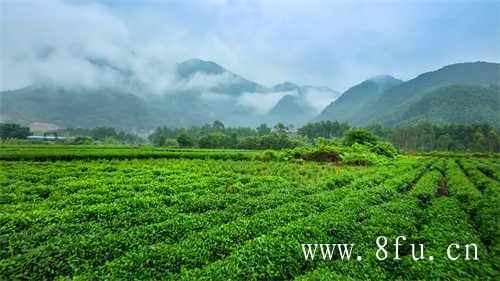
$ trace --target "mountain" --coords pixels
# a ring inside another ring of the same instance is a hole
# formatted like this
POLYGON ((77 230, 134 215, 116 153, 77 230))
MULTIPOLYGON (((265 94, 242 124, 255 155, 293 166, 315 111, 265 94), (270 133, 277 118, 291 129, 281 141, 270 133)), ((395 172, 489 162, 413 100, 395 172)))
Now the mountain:
POLYGON ((447 124, 456 123, 460 124, 481 123, 485 122, 491 124, 496 125, 500 124, 500 87, 497 85, 484 86, 476 85, 465 85, 453 84, 455 85, 445 86, 425 92, 421 98, 414 102, 408 103, 400 107, 384 120, 385 122, 394 126, 403 125, 407 123, 416 123, 425 122, 437 124, 447 124))
MULTIPOLYGON (((361 109, 364 113, 359 120, 359 123, 364 124, 375 122, 390 126, 396 125, 390 120, 390 116, 396 111, 401 110, 397 108, 405 103, 410 103, 418 101, 422 96, 427 91, 441 87, 455 84, 468 85, 478 85, 483 86, 500 84, 500 64, 496 63, 478 62, 473 63, 462 63, 445 66, 439 70, 425 73, 415 78, 390 89, 383 94, 376 102, 368 104, 361 109)), ((453 99, 448 102, 463 104, 460 100, 453 99)), ((398 123, 405 123, 405 120, 398 120, 398 123)))
POLYGON ((355 122, 360 109, 367 104, 376 101, 386 90, 403 82, 400 80, 388 75, 382 75, 373 77, 358 84, 350 88, 337 99, 326 107, 316 118, 318 120, 334 120, 346 122, 355 122))
POLYGON ((159 126, 182 127, 202 124, 220 120, 229 126, 255 126, 264 122, 271 124, 282 122, 299 126, 311 120, 340 120, 356 125, 365 125, 376 123, 386 126, 395 126, 424 121, 435 123, 457 123, 488 122, 496 126, 500 123, 498 111, 499 104, 500 64, 482 62, 453 64, 434 71, 425 73, 405 82, 387 75, 373 77, 349 89, 339 97, 339 93, 326 87, 305 86, 287 82, 268 87, 239 76, 214 62, 194 59, 177 64, 173 74, 161 91, 153 91, 154 87, 139 79, 140 75, 127 67, 101 58, 88 58, 86 62, 105 73, 104 78, 114 77, 115 83, 89 86, 64 84, 46 81, 15 90, 0 92, 0 121, 25 124, 42 123, 46 126, 69 127, 87 127, 108 126, 126 130, 147 131, 159 126))
POLYGON ((272 123, 279 122, 279 120, 283 120, 287 124, 301 124, 313 117, 314 117, 314 109, 307 105, 302 102, 298 96, 288 95, 284 95, 279 101, 270 111, 268 114, 272 123))
POLYGON ((141 80, 133 70, 102 58, 85 58, 85 61, 96 69, 115 79, 116 83, 111 86, 101 86, 63 85, 50 81, 35 84, 17 90, 0 92, 0 122, 14 122, 23 124, 42 123, 59 127, 86 127, 109 126, 127 130, 150 130, 158 126, 183 127, 208 123, 219 120, 230 126, 254 126, 264 122, 274 123, 279 121, 293 123, 309 119, 317 113, 317 100, 330 99, 336 92, 324 87, 299 86, 289 82, 269 88, 240 76, 213 62, 196 59, 187 60, 176 65, 171 83, 161 92, 152 92, 151 87, 141 80), (269 102, 277 99, 268 97, 282 97, 287 95, 297 96, 297 101, 279 101, 271 114, 262 111, 261 104, 275 106, 269 102), (300 112, 296 121, 289 121, 300 112), (320 99, 309 99, 314 94, 320 99))
MULTIPOLYGON (((400 126, 405 124, 423 121, 434 123, 468 123, 486 121, 497 127, 498 112, 493 109, 497 108, 500 101, 497 87, 500 83, 500 63, 474 62, 449 65, 437 70, 422 74, 411 80, 389 87, 382 92, 370 91, 362 91, 357 95, 353 94, 358 87, 351 88, 335 102, 328 106, 315 120, 339 120, 346 121, 354 125, 366 125, 375 123, 387 126, 400 126), (469 116, 456 117, 461 114, 466 114, 469 116)), ((361 83, 359 88, 371 89, 369 85, 361 83)))
POLYGON ((302 87, 298 85, 291 82, 282 82, 284 83, 277 84, 272 87, 272 91, 276 92, 280 92, 297 91, 301 91, 302 89, 302 87))
POLYGON ((136 128, 146 127, 155 120, 149 111, 147 105, 144 100, 130 93, 123 92, 106 89, 93 90, 87 89, 69 89, 58 86, 45 84, 31 86, 12 91, 7 91, 0 93, 0 111, 4 120, 27 124, 39 122, 54 124, 60 127, 81 127, 112 126, 118 128, 130 128, 131 123, 136 128))
POLYGON ((287 93, 278 102, 268 113, 268 122, 271 123, 281 122, 291 123, 295 125, 303 125, 321 111, 328 103, 333 101, 340 96, 340 93, 326 87, 300 86, 290 82, 286 82, 276 85, 271 88, 273 92, 287 93))
POLYGON ((265 87, 252 81, 246 79, 232 72, 227 70, 214 62, 201 60, 202 59, 191 59, 177 65, 176 72, 179 78, 179 85, 185 83, 196 88, 196 86, 205 91, 210 91, 215 93, 233 96, 238 96, 244 93, 265 92, 270 91, 265 87))
POLYGON ((196 74, 219 75, 228 71, 222 67, 214 62, 210 61, 206 61, 199 59, 191 59, 180 63, 177 66, 177 73, 182 79, 187 79, 191 77, 196 74))

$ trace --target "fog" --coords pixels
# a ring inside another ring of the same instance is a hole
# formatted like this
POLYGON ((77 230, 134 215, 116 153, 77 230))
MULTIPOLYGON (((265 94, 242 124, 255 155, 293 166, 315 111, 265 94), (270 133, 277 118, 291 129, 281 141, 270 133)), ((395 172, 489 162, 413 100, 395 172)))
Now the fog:
MULTIPOLYGON (((326 86, 341 91, 369 77, 380 74, 390 74, 407 80, 423 72, 435 69, 447 64, 466 61, 498 61, 500 56, 499 4, 495 2, 441 1, 414 1, 396 2, 376 1, 359 3, 355 1, 145 1, 130 2, 87 1, 1 1, 0 90, 16 89, 35 83, 51 81, 70 86, 139 88, 141 93, 161 93, 173 87, 180 87, 175 76, 175 64, 191 58, 211 60, 246 78, 267 86, 286 81, 304 85, 326 86), (88 59, 105 60, 111 67, 99 66, 88 59)), ((199 86, 221 78, 196 77, 183 86, 199 86)), ((307 98, 317 109, 326 102, 312 94, 307 98)), ((269 101, 277 100, 275 95, 269 101)))

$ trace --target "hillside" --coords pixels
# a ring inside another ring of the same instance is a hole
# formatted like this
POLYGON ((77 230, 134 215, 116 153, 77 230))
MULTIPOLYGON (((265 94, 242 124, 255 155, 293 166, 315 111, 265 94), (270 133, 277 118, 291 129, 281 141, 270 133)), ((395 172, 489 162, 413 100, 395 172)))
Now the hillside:
POLYGON ((283 82, 272 87, 272 92, 277 92, 286 93, 267 114, 268 117, 266 121, 270 123, 283 122, 289 123, 297 125, 302 125, 308 121, 321 111, 330 101, 335 101, 341 94, 327 87, 300 86, 290 82, 283 82))
MULTIPOLYGON (((397 108, 402 105, 416 102, 424 96, 421 96, 431 89, 436 89, 440 87, 454 84, 487 86, 493 84, 499 85, 500 81, 500 64, 494 63, 476 62, 474 63, 463 63, 450 65, 442 68, 436 71, 424 73, 415 78, 390 89, 383 93, 375 102, 369 103, 362 107, 359 112, 359 117, 356 123, 359 124, 380 123, 386 125, 392 125, 396 123, 389 121, 396 117, 390 117, 401 109, 397 108)), ((458 103, 457 108, 464 102, 458 98, 453 98, 448 101, 450 103, 458 103)), ((398 124, 407 123, 407 120, 397 120, 398 124)), ((467 96, 462 94, 461 97, 467 96)))
POLYGON ((278 103, 274 106, 268 114, 271 120, 274 119, 274 123, 280 119, 284 120, 288 125, 289 123, 296 124, 301 124, 314 116, 314 110, 308 106, 303 103, 298 96, 286 95, 280 99, 278 103))
POLYGON ((348 90, 336 101, 325 109, 316 119, 321 120, 339 120, 348 122, 354 125, 366 125, 376 123, 388 126, 397 126, 420 121, 428 121, 434 123, 470 123, 484 121, 496 126, 498 118, 498 89, 490 85, 500 85, 500 63, 476 62, 474 63, 462 63, 446 66, 436 71, 424 73, 411 80, 389 87, 385 91, 377 92, 375 85, 364 82, 348 90))
POLYGON ((268 87, 244 78, 213 62, 194 59, 177 64, 173 81, 161 92, 151 92, 148 87, 139 81, 131 70, 122 69, 102 59, 93 58, 89 62, 100 68, 111 69, 121 82, 114 87, 95 87, 60 85, 49 81, 10 91, 0 92, 0 118, 2 122, 12 122, 24 124, 43 123, 59 127, 88 127, 107 126, 135 130, 150 130, 158 126, 183 127, 208 123, 218 119, 231 126, 256 126, 261 123, 274 124, 278 122, 299 126, 309 121, 336 120, 350 123, 357 126, 376 123, 386 126, 396 126, 423 121, 434 123, 470 123, 484 121, 496 126, 498 122, 498 87, 500 79, 500 64, 482 62, 453 64, 434 71, 425 73, 405 82, 387 75, 373 77, 350 88, 339 97, 339 93, 326 87, 305 86, 287 82, 268 87))
POLYGON ((347 122, 356 122, 359 113, 358 111, 365 105, 375 101, 386 90, 403 82, 402 81, 391 76, 387 75, 383 75, 374 77, 364 81, 352 87, 345 92, 336 100, 327 106, 315 120, 335 120, 347 122))
POLYGON ((265 92, 270 91, 265 87, 252 81, 246 79, 226 69, 214 62, 210 61, 206 61, 199 59, 191 59, 177 64, 176 72, 179 79, 179 84, 188 83, 193 83, 193 79, 195 85, 189 85, 192 86, 202 88, 206 90, 221 94, 236 96, 246 93, 265 92))
POLYGON ((402 105, 389 116, 384 119, 386 123, 391 126, 398 126, 407 123, 413 123, 426 122, 436 124, 445 124, 456 123, 460 124, 479 123, 485 122, 491 124, 500 124, 500 87, 496 86, 455 85, 441 87, 427 92, 418 101, 402 105))
POLYGON ((148 104, 144 100, 133 94, 105 89, 97 90, 68 89, 51 85, 36 85, 13 91, 2 92, 0 98, 0 110, 3 118, 24 124, 40 122, 54 124, 60 127, 83 127, 110 126, 118 128, 145 127, 154 122, 154 118, 150 112, 148 104))

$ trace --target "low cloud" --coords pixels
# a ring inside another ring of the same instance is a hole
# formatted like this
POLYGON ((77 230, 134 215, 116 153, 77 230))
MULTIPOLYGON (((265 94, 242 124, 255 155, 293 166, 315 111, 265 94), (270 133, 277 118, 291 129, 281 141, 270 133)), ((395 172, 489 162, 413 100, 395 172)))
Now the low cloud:
POLYGON ((306 90, 303 96, 304 102, 314 109, 316 114, 320 112, 327 106, 332 102, 336 100, 340 95, 340 93, 326 90, 322 90, 317 88, 310 88, 306 90))
POLYGON ((34 83, 51 82, 70 87, 77 86, 93 88, 98 87, 109 87, 150 92, 161 92, 172 86, 175 78, 174 70, 176 61, 168 55, 168 44, 163 44, 165 53, 160 56, 151 45, 143 44, 139 38, 131 34, 127 25, 123 19, 115 15, 105 6, 96 4, 74 5, 49 0, 49 1, 15 4, 4 4, 9 11, 2 15, 1 34, 2 44, 0 56, 0 90, 10 90, 20 88, 34 83))
POLYGON ((198 72, 186 79, 182 79, 177 81, 172 87, 175 90, 199 90, 210 89, 219 85, 233 85, 238 84, 242 82, 241 78, 229 72, 225 72, 221 74, 213 75, 198 72))
POLYGON ((200 98, 203 100, 213 102, 230 102, 235 100, 235 98, 227 95, 221 94, 216 93, 208 91, 207 91, 200 93, 200 98))
POLYGON ((269 112, 279 101, 283 97, 286 95, 298 96, 296 91, 288 91, 286 92, 281 92, 259 93, 243 93, 237 100, 237 104, 243 106, 249 107, 254 109, 258 114, 265 114, 269 112))
MULTIPOLYGON (((326 85, 335 90, 343 90, 371 76, 387 73, 406 79, 451 63, 482 60, 499 61, 500 55, 498 4, 494 1, 479 1, 452 3, 442 3, 438 1, 409 1, 405 3, 341 1, 220 1, 132 1, 118 2, 80 1, 35 0, 31 1, 3 1, 0 5, 0 90, 15 89, 45 80, 71 85, 124 87, 143 92, 159 93, 175 85, 175 64, 187 59, 198 58, 214 61, 251 80, 268 85, 289 81, 301 84, 326 85), (89 63, 88 58, 104 59, 114 67, 108 68, 89 63), (116 73, 117 68, 130 74, 125 79, 116 73)), ((317 109, 321 103, 312 102, 317 109)))

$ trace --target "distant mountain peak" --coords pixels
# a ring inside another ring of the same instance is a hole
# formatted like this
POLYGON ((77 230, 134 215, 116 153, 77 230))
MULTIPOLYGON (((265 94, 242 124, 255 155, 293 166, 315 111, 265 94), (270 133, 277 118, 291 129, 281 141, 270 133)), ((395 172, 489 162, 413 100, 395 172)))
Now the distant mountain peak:
POLYGON ((378 75, 371 77, 365 81, 371 81, 377 83, 384 83, 391 82, 402 81, 390 75, 386 74, 380 74, 382 75, 378 75))
POLYGON ((284 95, 279 101, 271 110, 268 114, 273 115, 284 116, 288 118, 294 117, 295 119, 299 115, 304 114, 308 114, 310 111, 307 105, 302 103, 297 96, 291 95, 284 95))
POLYGON ((286 81, 287 82, 280 83, 273 86, 272 89, 274 91, 286 92, 287 91, 297 91, 301 89, 301 86, 298 85, 294 83, 286 81))
POLYGON ((228 71, 221 66, 216 63, 211 61, 207 61, 195 58, 179 63, 177 66, 177 72, 181 77, 186 78, 191 76, 197 73, 212 75, 218 75, 228 71))

